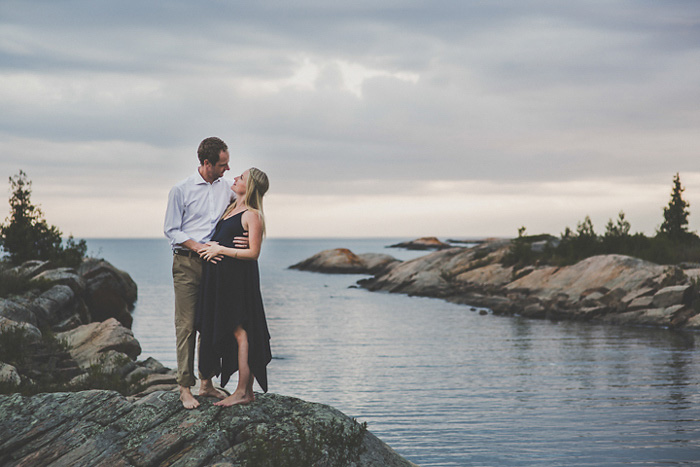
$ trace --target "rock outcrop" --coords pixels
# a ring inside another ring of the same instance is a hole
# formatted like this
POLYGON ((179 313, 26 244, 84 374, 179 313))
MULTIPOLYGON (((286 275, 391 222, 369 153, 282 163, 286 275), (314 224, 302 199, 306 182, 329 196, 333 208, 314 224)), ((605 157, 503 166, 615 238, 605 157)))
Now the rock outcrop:
POLYGON ((124 327, 113 317, 103 322, 91 323, 65 332, 56 334, 56 338, 68 346, 70 355, 83 369, 87 369, 94 364, 104 364, 106 360, 112 361, 120 357, 124 360, 135 360, 141 352, 140 344, 135 338, 130 330, 124 327))
POLYGON ((435 237, 422 237, 411 241, 403 242, 388 246, 391 248, 402 248, 412 250, 440 250, 444 249, 451 248, 451 245, 447 243, 441 241, 435 237))
POLYGON ((196 410, 183 410, 176 391, 158 391, 133 402, 115 392, 94 390, 75 393, 55 393, 24 397, 18 395, 0 396, 0 464, 10 466, 68 465, 73 466, 186 466, 293 465, 326 466, 337 460, 348 466, 385 467, 413 466, 363 427, 332 407, 273 394, 258 394, 253 404, 225 408, 214 406, 211 399, 200 398, 202 405, 196 410))
POLYGON ((678 267, 663 266, 623 255, 603 255, 590 257, 570 266, 528 266, 517 270, 503 264, 510 247, 510 240, 491 239, 471 248, 455 247, 431 253, 409 261, 396 263, 391 267, 374 273, 374 277, 360 280, 357 284, 370 290, 440 298, 453 302, 491 309, 495 314, 518 315, 535 318, 582 320, 622 324, 633 324, 700 329, 700 296, 695 285, 700 277, 700 269, 682 270, 678 267))
MULTIPOLYGON (((31 262, 14 269, 13 274, 22 274, 47 290, 38 289, 0 301, 0 361, 0 382, 0 405, 0 465, 17 466, 67 465, 74 466, 200 466, 211 465, 226 466, 335 465, 364 466, 413 466, 355 421, 330 407, 272 394, 259 394, 253 404, 226 408, 214 406, 211 399, 200 398, 201 406, 195 410, 185 410, 180 401, 174 372, 152 358, 136 362, 141 349, 131 330, 124 325, 124 312, 128 312, 136 298, 136 287, 127 274, 100 260, 87 260, 79 270, 53 269, 45 262, 31 262), (26 393, 48 392, 24 397, 18 391, 26 393), (119 392, 98 388, 117 388, 119 392)), ((372 254, 361 259, 365 267, 380 270, 377 265, 389 262, 372 254)))
POLYGON ((31 290, 22 294, 0 299, 0 337, 5 348, 0 348, 0 392, 19 390, 26 392, 85 389, 95 387, 118 387, 120 391, 129 394, 139 393, 144 394, 156 389, 170 389, 176 386, 174 373, 151 358, 143 363, 135 360, 142 350, 130 329, 132 321, 130 312, 137 297, 137 287, 129 275, 103 260, 87 258, 78 269, 66 268, 52 268, 50 263, 45 261, 30 261, 2 273, 5 278, 28 281, 31 290))
POLYGON ((86 258, 78 269, 66 268, 52 268, 50 262, 37 260, 28 262, 4 272, 5 275, 13 274, 20 278, 30 280, 37 288, 24 294, 7 298, 0 298, 0 316, 16 321, 28 323, 41 328, 51 328, 56 331, 63 331, 81 324, 115 318, 129 329, 133 320, 130 313, 137 298, 137 286, 127 273, 100 259, 86 258))
POLYGON ((291 269, 295 269, 307 271, 329 273, 352 274, 377 274, 387 270, 401 262, 389 255, 370 253, 356 255, 348 249, 338 248, 323 251, 305 260, 290 266, 291 269))
POLYGON ((106 261, 93 258, 85 259, 79 269, 80 276, 85 279, 86 287, 86 294, 85 301, 94 321, 103 321, 111 317, 117 318, 126 328, 131 328, 133 319, 130 312, 137 297, 137 287, 135 283, 127 273, 116 268, 106 261))

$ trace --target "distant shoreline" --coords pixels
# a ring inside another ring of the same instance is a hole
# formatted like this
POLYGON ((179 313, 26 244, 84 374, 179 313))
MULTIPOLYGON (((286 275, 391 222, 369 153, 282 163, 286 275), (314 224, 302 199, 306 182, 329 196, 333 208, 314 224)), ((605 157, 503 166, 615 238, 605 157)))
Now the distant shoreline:
POLYGON ((700 329, 700 297, 697 284, 700 279, 700 268, 683 270, 677 266, 664 266, 624 255, 601 255, 590 257, 569 266, 534 265, 517 269, 513 266, 504 266, 501 262, 510 250, 511 240, 488 239, 472 247, 456 247, 434 251, 408 261, 399 261, 387 255, 355 255, 346 249, 326 250, 291 267, 318 272, 343 272, 372 274, 370 278, 359 280, 358 285, 369 290, 445 299, 454 303, 486 308, 499 315, 517 315, 531 318, 580 321, 690 329, 700 329))

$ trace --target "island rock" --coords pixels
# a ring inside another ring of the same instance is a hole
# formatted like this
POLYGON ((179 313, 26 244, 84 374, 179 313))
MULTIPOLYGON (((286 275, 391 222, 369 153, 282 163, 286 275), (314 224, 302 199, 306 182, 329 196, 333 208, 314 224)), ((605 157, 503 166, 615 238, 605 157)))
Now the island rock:
POLYGON ((387 270, 401 262, 389 255, 370 253, 357 255, 345 248, 339 248, 337 249, 324 250, 305 260, 290 266, 291 269, 295 269, 307 271, 329 273, 352 274, 376 274, 387 270))
POLYGON ((440 250, 449 248, 453 248, 450 244, 442 242, 435 237, 422 237, 411 241, 403 242, 388 246, 391 248, 402 248, 412 250, 440 250))

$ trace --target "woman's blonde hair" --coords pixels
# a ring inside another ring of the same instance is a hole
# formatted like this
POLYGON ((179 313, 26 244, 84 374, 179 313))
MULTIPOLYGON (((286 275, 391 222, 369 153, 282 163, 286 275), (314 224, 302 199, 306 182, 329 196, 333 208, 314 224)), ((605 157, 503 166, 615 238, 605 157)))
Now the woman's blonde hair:
POLYGON ((249 169, 248 178, 246 182, 246 192, 242 199, 236 199, 226 210, 222 217, 226 217, 229 213, 235 209, 239 202, 240 202, 259 215, 262 225, 263 234, 265 234, 265 223, 263 209, 263 197, 268 190, 269 186, 269 181, 267 175, 259 169, 253 167, 249 169))

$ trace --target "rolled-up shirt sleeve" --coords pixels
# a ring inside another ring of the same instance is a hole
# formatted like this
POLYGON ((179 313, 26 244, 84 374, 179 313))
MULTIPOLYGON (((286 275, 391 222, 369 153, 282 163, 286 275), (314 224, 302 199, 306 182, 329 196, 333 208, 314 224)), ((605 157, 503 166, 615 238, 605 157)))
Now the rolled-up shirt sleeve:
POLYGON ((181 244, 191 238, 182 229, 184 206, 184 194, 181 187, 175 186, 170 191, 168 198, 168 203, 165 216, 164 227, 164 234, 170 241, 171 245, 174 249, 175 245, 181 244))

